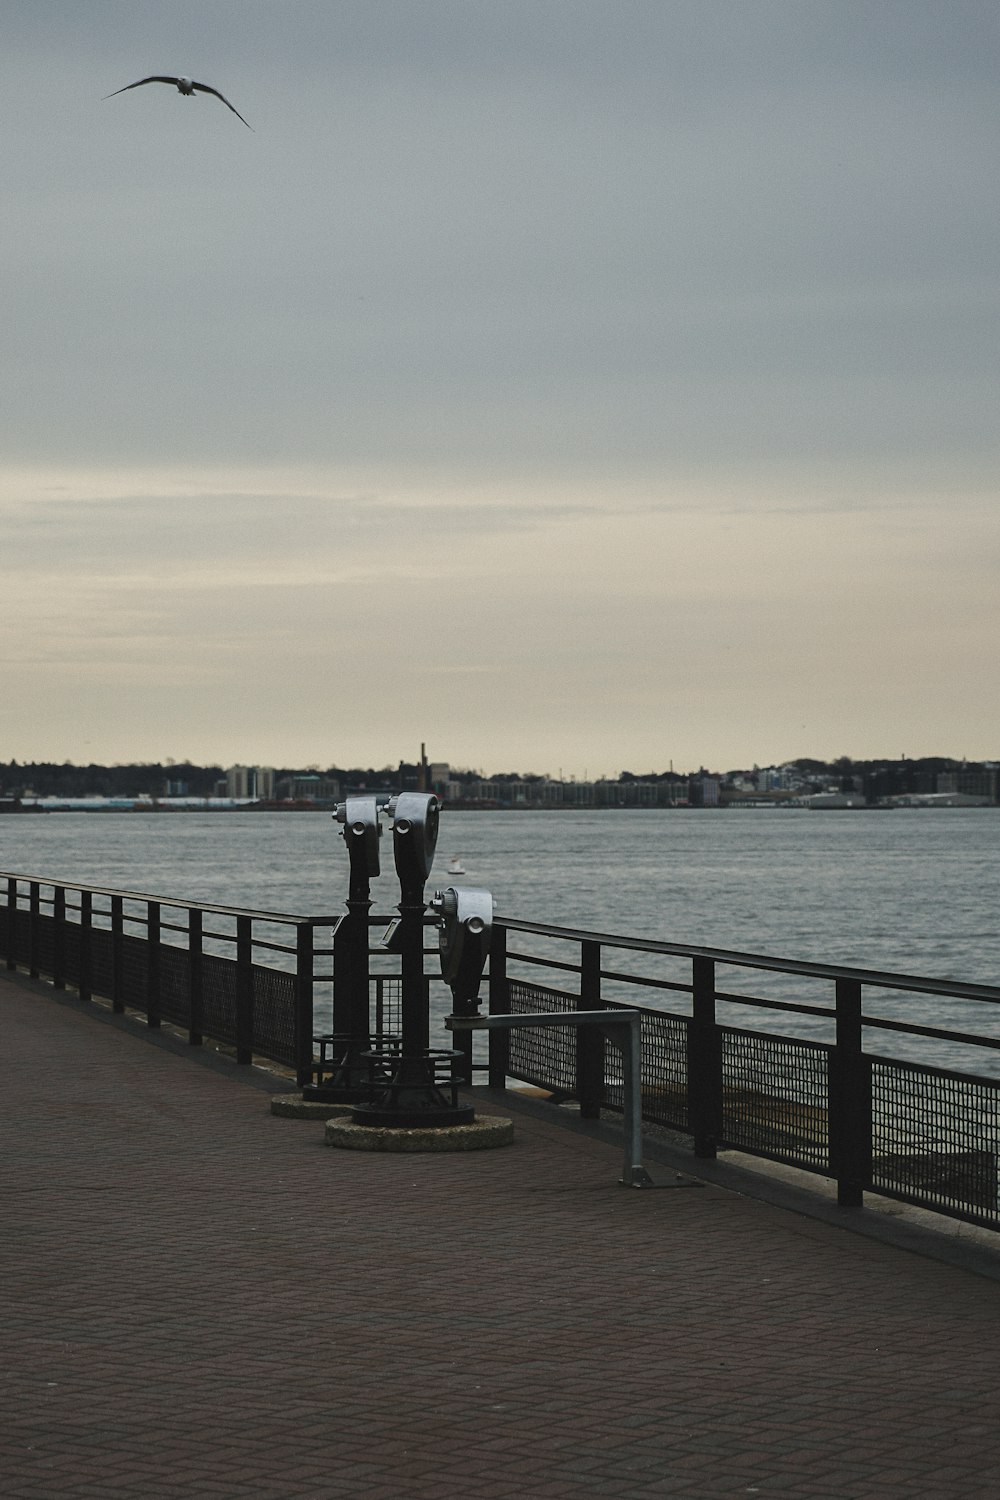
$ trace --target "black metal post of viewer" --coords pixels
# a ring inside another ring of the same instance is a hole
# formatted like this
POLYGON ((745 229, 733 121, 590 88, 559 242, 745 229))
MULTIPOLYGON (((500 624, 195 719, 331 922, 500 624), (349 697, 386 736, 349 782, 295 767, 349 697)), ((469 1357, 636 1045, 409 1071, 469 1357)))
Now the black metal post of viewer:
POLYGON ((326 1103, 354 1103, 368 1098, 370 1087, 370 1057, 373 1041, 370 1030, 369 1003, 369 943, 370 879, 380 874, 379 841, 382 832, 376 796, 349 797, 334 813, 348 848, 350 869, 346 917, 341 918, 334 934, 334 983, 332 1033, 315 1039, 320 1043, 320 1059, 314 1066, 317 1082, 304 1086, 303 1099, 326 1103))
MULTIPOLYGON (((436 893, 431 903, 439 918, 439 942, 442 977, 452 990, 453 1014, 446 1024, 458 1017, 478 1015, 480 986, 491 946, 494 906, 492 894, 484 889, 450 887, 436 893)), ((471 1080, 473 1071, 473 1041, 471 1030, 459 1030, 456 1040, 457 1049, 462 1055, 462 1068, 466 1077, 471 1080)))
POLYGON ((432 1050, 429 1045, 429 982, 424 970, 425 886, 431 870, 438 834, 440 804, 433 794, 401 793, 387 805, 392 824, 395 866, 400 883, 399 919, 388 941, 389 950, 399 953, 401 965, 402 1008, 400 1050, 373 1049, 368 1056, 372 1071, 368 1102, 354 1106, 353 1121, 358 1125, 404 1128, 431 1127, 473 1123, 476 1115, 472 1106, 458 1104, 456 1066, 463 1054, 453 1049, 432 1050))

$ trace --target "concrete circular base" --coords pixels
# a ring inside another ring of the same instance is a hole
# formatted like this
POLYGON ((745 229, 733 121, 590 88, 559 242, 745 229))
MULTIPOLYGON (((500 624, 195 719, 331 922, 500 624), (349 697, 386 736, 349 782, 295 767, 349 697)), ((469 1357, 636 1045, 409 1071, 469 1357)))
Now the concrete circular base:
POLYGON ((324 1121, 351 1115, 354 1107, 352 1103, 334 1102, 328 1103, 312 1100, 304 1100, 301 1096, 294 1094, 285 1094, 271 1097, 271 1114, 281 1117, 317 1121, 324 1121))
POLYGON ((514 1136, 513 1121, 502 1117, 480 1116, 475 1121, 463 1125, 405 1128, 368 1126, 332 1119, 326 1124, 325 1143, 329 1146, 347 1149, 377 1152, 450 1152, 488 1149, 511 1144, 514 1136))

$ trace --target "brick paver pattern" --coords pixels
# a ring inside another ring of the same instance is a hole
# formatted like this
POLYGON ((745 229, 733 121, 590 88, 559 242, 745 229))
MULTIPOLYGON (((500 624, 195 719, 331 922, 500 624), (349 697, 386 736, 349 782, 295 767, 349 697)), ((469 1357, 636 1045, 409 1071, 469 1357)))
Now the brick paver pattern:
POLYGON ((0 979, 2 1262, 0 1492, 6 1497, 349 1497, 353 1500, 487 1500, 755 1496, 879 1500, 1000 1495, 1000 1287, 995 1282, 752 1200, 717 1186, 646 1192, 618 1187, 619 1151, 548 1122, 518 1118, 514 1146, 475 1154, 407 1156, 329 1150, 320 1125, 271 1117, 267 1092, 162 1050, 23 980, 0 979))

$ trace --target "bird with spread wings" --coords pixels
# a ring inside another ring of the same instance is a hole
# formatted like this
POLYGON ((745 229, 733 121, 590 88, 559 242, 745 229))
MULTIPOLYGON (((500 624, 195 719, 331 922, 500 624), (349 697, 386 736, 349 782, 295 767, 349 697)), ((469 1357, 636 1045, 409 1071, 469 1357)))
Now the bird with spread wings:
POLYGON ((126 91, 149 83, 162 83, 175 86, 182 95, 191 96, 197 91, 212 94, 224 103, 248 128, 253 129, 235 107, 215 88, 184 76, 179 77, 159 75, 153 75, 121 88, 104 97, 109 98, 126 91))

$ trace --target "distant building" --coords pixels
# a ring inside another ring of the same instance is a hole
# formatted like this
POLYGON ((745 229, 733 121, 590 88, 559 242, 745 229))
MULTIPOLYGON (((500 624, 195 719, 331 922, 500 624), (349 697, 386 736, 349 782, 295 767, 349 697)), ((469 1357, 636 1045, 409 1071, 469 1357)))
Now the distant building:
POLYGON ((635 781, 628 783, 624 783, 626 794, 626 805, 632 807, 655 807, 660 805, 660 784, 656 782, 640 781, 635 781))
POLYGON ((698 776, 690 779, 689 786, 689 800, 692 805, 706 807, 718 807, 720 803, 720 784, 718 778, 709 776, 698 776))
POLYGON ((613 782, 605 780, 601 780, 596 783, 595 790, 595 799, 598 806, 609 807, 624 807, 626 803, 626 785, 620 782, 613 782))
POLYGON ((993 768, 978 767, 939 773, 937 777, 936 791, 940 793, 963 794, 967 796, 985 799, 990 802, 996 802, 998 798, 998 771, 993 768))
POLYGON ((255 800, 268 801, 273 799, 275 784, 275 769, 270 767, 249 767, 237 765, 226 770, 226 795, 237 800, 255 800))
POLYGON ((450 768, 449 763, 431 762, 427 769, 427 776, 428 784, 426 789, 442 795, 446 795, 445 789, 450 779, 450 768))
POLYGON ((226 769, 226 795, 232 798, 249 798, 253 795, 250 790, 251 768, 239 765, 226 769))
POLYGON ((860 793, 834 792, 811 794, 805 800, 807 806, 813 809, 839 810, 864 808, 867 804, 864 795, 860 793))
POLYGON ((332 804, 340 800, 341 789, 339 780, 322 776, 317 773, 308 773, 284 778, 277 784, 277 795, 282 800, 297 802, 310 802, 320 805, 332 804))

